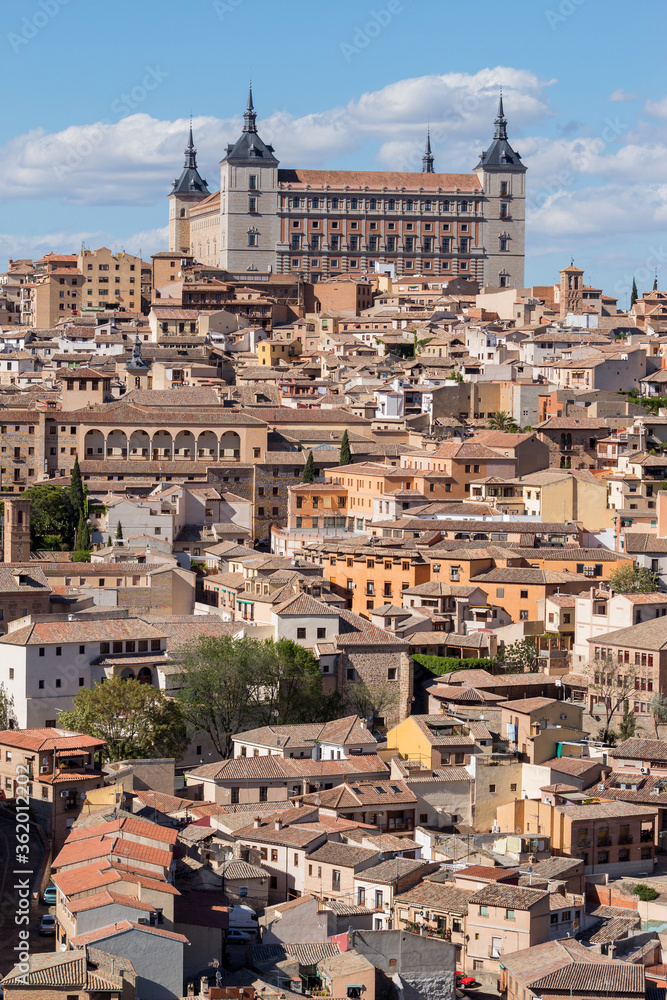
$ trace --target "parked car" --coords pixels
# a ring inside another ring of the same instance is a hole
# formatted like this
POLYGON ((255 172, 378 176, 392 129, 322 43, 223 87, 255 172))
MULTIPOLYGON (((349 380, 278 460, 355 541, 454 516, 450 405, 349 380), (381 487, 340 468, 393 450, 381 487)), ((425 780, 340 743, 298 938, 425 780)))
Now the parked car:
POLYGON ((42 936, 48 936, 55 935, 56 929, 56 919, 54 915, 50 914, 46 914, 41 917, 39 928, 39 934, 42 936))
POLYGON ((250 943, 254 940, 254 936, 249 933, 238 928, 232 928, 228 929, 227 938, 228 943, 233 944, 245 944, 250 943))
POLYGON ((44 904, 49 905, 55 905, 57 901, 57 889, 55 885, 51 884, 45 888, 43 896, 43 900, 44 904))
POLYGON ((481 984, 471 976, 469 976, 457 969, 456 976, 456 985, 460 988, 467 989, 477 987, 481 984))

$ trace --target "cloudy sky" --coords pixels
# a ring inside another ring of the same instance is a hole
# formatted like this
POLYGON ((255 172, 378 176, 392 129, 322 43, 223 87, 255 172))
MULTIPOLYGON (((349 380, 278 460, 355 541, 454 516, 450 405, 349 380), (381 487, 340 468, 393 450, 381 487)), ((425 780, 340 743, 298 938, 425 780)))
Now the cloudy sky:
POLYGON ((527 283, 547 284, 572 257, 586 270, 586 279, 625 301, 634 274, 641 289, 651 284, 656 267, 661 287, 667 287, 667 82, 662 71, 666 9, 662 0, 643 0, 631 8, 617 0, 480 0, 469 6, 433 0, 338 0, 335 5, 299 0, 283 5, 271 0, 119 0, 4 0, 0 68, 4 99, 0 125, 0 269, 9 258, 106 245, 148 255, 166 247, 167 193, 181 168, 189 114, 193 115, 200 168, 214 191, 225 145, 237 137, 251 74, 261 135, 273 144, 283 166, 402 170, 419 168, 426 127, 430 123, 437 171, 468 172, 490 139, 499 87, 503 88, 511 138, 528 168, 527 283))

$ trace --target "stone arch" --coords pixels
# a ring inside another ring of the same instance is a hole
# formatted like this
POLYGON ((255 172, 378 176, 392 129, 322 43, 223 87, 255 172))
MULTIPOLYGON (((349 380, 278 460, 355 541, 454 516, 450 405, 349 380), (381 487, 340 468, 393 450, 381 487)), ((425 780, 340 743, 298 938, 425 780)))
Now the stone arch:
POLYGON ((106 442, 106 458, 127 458, 127 435, 125 431, 119 428, 111 430, 107 435, 106 442))
POLYGON ((104 455, 105 449, 105 439, 102 431, 98 429, 92 429, 87 432, 85 436, 84 447, 84 453, 87 459, 91 460, 104 455))
POLYGON ((207 430, 200 433, 197 440, 197 450, 198 456, 203 457, 217 459, 218 455, 218 439, 213 431, 207 430))
POLYGON ((152 439, 152 454, 154 459, 171 459, 173 454, 173 441, 171 433, 167 430, 161 429, 154 433, 152 439))
POLYGON ((150 447, 151 443, 149 434, 144 429, 136 429, 131 433, 129 441, 129 457, 133 458, 150 457, 150 447))
POLYGON ((227 431, 221 436, 220 443, 220 458, 229 459, 240 458, 240 436, 235 432, 231 431, 227 431))
POLYGON ((125 667, 121 672, 120 677, 124 680, 135 679, 135 675, 133 670, 129 667, 125 667))
POLYGON ((137 681, 142 684, 153 684, 153 675, 152 671, 150 667, 144 666, 139 669, 136 676, 137 681))
POLYGON ((196 439, 193 433, 187 430, 181 430, 176 435, 174 442, 174 458, 185 458, 189 459, 194 457, 196 439))

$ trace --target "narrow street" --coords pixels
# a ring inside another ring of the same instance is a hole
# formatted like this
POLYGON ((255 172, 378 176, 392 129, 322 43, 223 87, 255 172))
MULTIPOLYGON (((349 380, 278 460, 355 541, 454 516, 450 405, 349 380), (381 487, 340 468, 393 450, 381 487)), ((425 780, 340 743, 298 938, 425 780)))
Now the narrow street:
MULTIPOLYGON (((5 975, 15 964, 16 953, 14 949, 19 942, 18 933, 19 927, 15 922, 17 907, 17 896, 14 887, 15 879, 21 876, 14 876, 15 842, 14 844, 15 826, 12 818, 4 810, 0 816, 0 975, 5 975)), ((31 903, 30 938, 30 953, 41 953, 54 950, 54 937, 40 937, 38 930, 41 916, 50 909, 40 903, 31 903)), ((30 849, 30 865, 26 866, 33 874, 32 888, 35 889, 35 881, 44 853, 41 840, 31 824, 30 849)))

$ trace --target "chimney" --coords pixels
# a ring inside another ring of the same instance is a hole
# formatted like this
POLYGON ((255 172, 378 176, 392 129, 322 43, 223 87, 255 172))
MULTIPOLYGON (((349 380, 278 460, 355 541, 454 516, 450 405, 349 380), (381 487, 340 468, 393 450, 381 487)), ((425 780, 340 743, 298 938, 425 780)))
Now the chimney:
POLYGON ((367 722, 365 718, 361 718, 363 719, 360 719, 360 728, 364 730, 368 729, 367 728, 367 722))
POLYGON ((253 828, 257 829, 259 828, 261 824, 261 820, 260 816, 255 816, 253 820, 253 828))
POLYGON ((281 830, 283 825, 281 817, 277 817, 274 822, 274 829, 277 831, 281 830))

